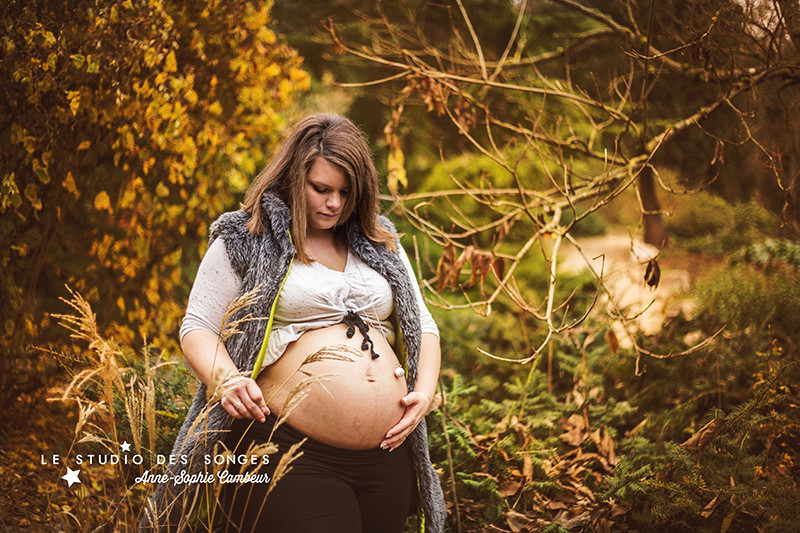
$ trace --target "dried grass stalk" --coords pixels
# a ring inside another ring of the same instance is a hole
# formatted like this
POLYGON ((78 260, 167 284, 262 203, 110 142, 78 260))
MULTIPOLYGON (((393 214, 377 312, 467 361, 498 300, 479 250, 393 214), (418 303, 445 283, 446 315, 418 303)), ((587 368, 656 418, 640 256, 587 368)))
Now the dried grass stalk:
POLYGON ((220 342, 224 342, 233 335, 241 333, 239 326, 249 321, 256 320, 264 320, 261 317, 257 318, 250 314, 233 321, 229 321, 233 316, 243 309, 253 304, 261 298, 261 285, 257 285, 254 289, 244 293, 229 303, 224 311, 222 321, 219 332, 220 342))
POLYGON ((294 410, 308 395, 308 388, 315 383, 319 383, 329 395, 333 396, 328 389, 324 387, 323 382, 337 375, 338 374, 325 374, 321 375, 315 375, 305 378, 295 385, 290 392, 285 400, 281 409, 281 413, 270 434, 269 440, 271 441, 274 433, 280 425, 282 425, 294 410))

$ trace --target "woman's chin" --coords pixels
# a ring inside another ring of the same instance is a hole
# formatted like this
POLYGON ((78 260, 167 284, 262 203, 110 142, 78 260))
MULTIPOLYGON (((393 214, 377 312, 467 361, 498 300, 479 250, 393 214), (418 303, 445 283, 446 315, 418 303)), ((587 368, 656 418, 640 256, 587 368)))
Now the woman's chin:
POLYGON ((338 219, 331 220, 315 221, 309 224, 309 231, 313 233, 314 232, 327 232, 332 230, 335 226, 338 219))

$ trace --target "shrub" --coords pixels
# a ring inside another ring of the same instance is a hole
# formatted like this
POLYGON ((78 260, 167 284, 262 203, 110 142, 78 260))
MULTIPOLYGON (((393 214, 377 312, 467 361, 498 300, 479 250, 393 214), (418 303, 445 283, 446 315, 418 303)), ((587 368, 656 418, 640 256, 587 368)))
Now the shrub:
POLYGON ((743 263, 752 263, 763 267, 785 263, 795 268, 800 268, 800 243, 783 239, 767 239, 763 241, 756 242, 746 246, 735 253, 731 258, 731 264, 736 265, 743 263))
POLYGON ((718 197, 703 193, 691 197, 686 197, 671 217, 666 218, 665 224, 671 237, 676 244, 686 247, 691 252, 717 256, 733 252, 741 247, 762 239, 766 235, 774 234, 777 226, 775 217, 754 202, 731 204, 718 197))
POLYGON ((800 314, 800 270, 780 261, 766 268, 754 263, 734 262, 730 265, 716 267, 697 283, 695 291, 699 305, 699 311, 712 328, 726 323, 732 334, 745 335, 752 339, 756 337, 764 338, 773 334, 787 341, 800 338, 800 323, 797 319, 800 314))

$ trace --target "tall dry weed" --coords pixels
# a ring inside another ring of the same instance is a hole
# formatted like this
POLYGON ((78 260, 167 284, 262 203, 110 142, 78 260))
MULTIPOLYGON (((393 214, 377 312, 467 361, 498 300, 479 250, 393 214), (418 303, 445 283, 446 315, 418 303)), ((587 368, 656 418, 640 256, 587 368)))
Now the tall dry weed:
MULTIPOLYGON (((92 446, 103 450, 108 454, 121 454, 120 433, 130 434, 137 454, 147 457, 150 465, 156 465, 156 445, 158 434, 157 407, 157 379, 163 368, 177 364, 170 360, 162 360, 153 364, 149 350, 143 350, 144 370, 138 373, 128 365, 122 348, 113 341, 102 336, 89 303, 78 293, 67 287, 71 298, 61 300, 73 310, 72 314, 52 314, 77 342, 88 345, 84 360, 89 366, 74 370, 73 376, 59 396, 49 400, 74 404, 78 410, 78 418, 67 457, 71 457, 77 446, 92 446)), ((96 508, 110 509, 107 513, 92 513, 92 509, 86 508, 76 514, 68 510, 56 510, 48 503, 53 523, 69 524, 76 531, 89 531, 112 523, 115 531, 135 531, 142 514, 152 504, 149 497, 155 486, 148 484, 135 484, 131 480, 147 471, 146 461, 134 467, 118 461, 111 470, 84 466, 85 478, 91 477, 96 497, 103 500, 96 508), (130 468, 138 471, 131 475, 130 468)), ((325 360, 354 361, 336 349, 323 349, 307 357, 296 371, 306 376, 288 394, 275 427, 283 423, 306 397, 311 386, 323 384, 335 374, 315 375, 307 370, 308 365, 325 360)), ((215 481, 205 490, 198 490, 190 500, 181 503, 184 519, 178 529, 183 530, 202 521, 209 527, 219 516, 218 502, 222 486, 218 477, 221 467, 214 465, 213 472, 215 481)), ((208 403, 188 432, 208 435, 207 426, 209 411, 246 376, 245 372, 213 372, 214 378, 208 388, 208 403)), ((259 298, 260 287, 229 303, 218 333, 219 340, 214 353, 214 364, 224 342, 232 336, 241 333, 240 326, 247 321, 263 319, 249 314, 235 320, 230 319, 259 298)), ((302 455, 301 442, 291 447, 281 458, 273 474, 267 496, 273 489, 275 484, 290 471, 292 463, 302 455)), ((278 450, 270 441, 248 447, 247 454, 271 455, 278 450)), ((241 439, 232 453, 220 442, 222 454, 235 453, 241 439)), ((285 388, 288 378, 278 389, 285 388)))
MULTIPOLYGON (((89 303, 78 293, 67 287, 71 298, 61 300, 73 310, 73 314, 52 314, 58 323, 70 331, 70 338, 88 345, 88 350, 82 351, 87 368, 77 369, 59 396, 48 399, 75 405, 78 410, 78 418, 67 457, 71 457, 79 445, 90 450, 103 450, 98 455, 121 456, 122 445, 120 431, 131 435, 136 454, 146 456, 153 462, 157 434, 155 376, 161 368, 176 364, 170 360, 151 365, 149 349, 144 349, 145 379, 141 379, 133 369, 124 365, 125 355, 118 345, 102 336, 89 303)), ((89 508, 81 506, 76 513, 55 510, 48 504, 48 511, 56 522, 69 523, 77 530, 94 530, 98 522, 116 523, 118 530, 134 530, 136 522, 134 509, 141 504, 142 496, 126 484, 136 466, 120 460, 115 463, 107 459, 101 466, 83 463, 82 468, 85 481, 90 479, 94 497, 103 498, 105 505, 89 508), (110 509, 107 513, 96 509, 110 509)), ((81 495, 91 490, 80 486, 81 495)), ((55 495, 52 491, 48 496, 49 504, 55 495)), ((143 464, 138 466, 138 475, 142 474, 143 464)))

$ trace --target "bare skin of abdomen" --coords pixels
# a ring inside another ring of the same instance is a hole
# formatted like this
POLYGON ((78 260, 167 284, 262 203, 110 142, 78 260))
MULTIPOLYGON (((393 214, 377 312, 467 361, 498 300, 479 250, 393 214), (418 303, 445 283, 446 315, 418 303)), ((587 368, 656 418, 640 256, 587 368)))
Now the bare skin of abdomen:
POLYGON ((408 393, 405 378, 396 376, 395 370, 399 365, 396 355, 380 332, 370 328, 369 335, 374 343, 374 352, 380 356, 373 360, 369 350, 361 350, 362 336, 357 330, 352 338, 346 338, 347 326, 342 323, 332 326, 308 331, 290 345, 278 360, 264 369, 257 379, 271 412, 279 415, 290 392, 310 374, 314 376, 326 376, 321 383, 312 383, 305 387, 307 395, 290 413, 286 422, 310 438, 332 446, 348 449, 368 449, 377 447, 386 436, 387 431, 403 417, 404 409, 400 399, 408 393), (345 345, 355 350, 342 352, 350 361, 328 359, 324 352, 313 358, 321 360, 304 364, 309 356, 338 345, 345 345))

